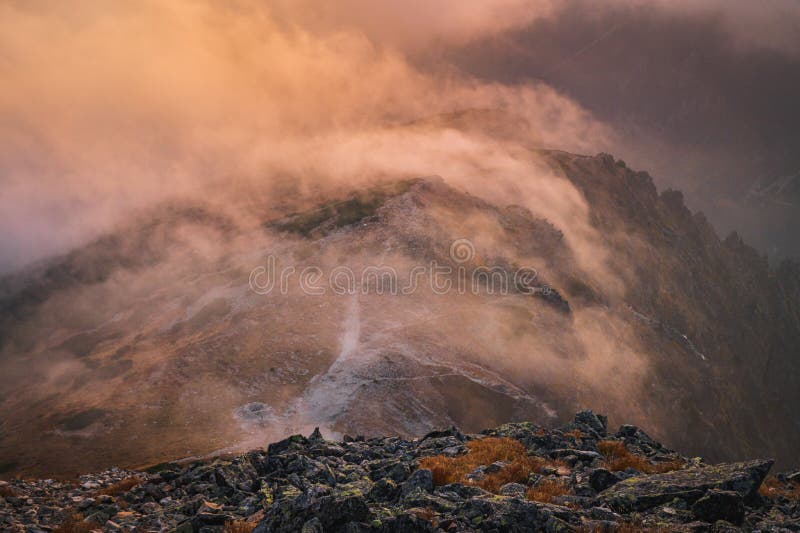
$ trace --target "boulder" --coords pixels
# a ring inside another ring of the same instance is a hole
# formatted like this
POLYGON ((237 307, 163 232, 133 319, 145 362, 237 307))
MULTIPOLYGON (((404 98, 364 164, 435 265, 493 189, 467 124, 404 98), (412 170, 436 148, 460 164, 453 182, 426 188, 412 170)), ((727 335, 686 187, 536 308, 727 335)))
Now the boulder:
POLYGON ((524 498, 526 491, 526 486, 518 483, 508 483, 500 487, 499 492, 502 495, 512 497, 524 498))
POLYGON ((692 505, 691 510, 695 517, 703 521, 713 523, 719 520, 723 520, 733 524, 739 525, 743 522, 745 515, 745 508, 742 496, 738 493, 734 491, 727 491, 712 489, 699 499, 692 505))
POLYGON ((757 490, 773 464, 774 460, 755 460, 747 462, 723 464, 712 466, 690 468, 667 473, 632 477, 616 484, 602 493, 601 500, 617 512, 626 512, 646 510, 677 498, 692 503, 700 499, 711 489, 716 489, 736 492, 747 502, 757 498, 757 490))
POLYGON ((459 429, 454 426, 448 428, 443 430, 438 430, 432 431, 425 435, 421 440, 423 441, 429 439, 437 439, 447 437, 453 437, 462 442, 466 440, 464 436, 459 429))
POLYGON ((299 435, 293 435, 281 441, 274 443, 272 443, 268 446, 267 453, 270 456, 278 455, 287 453, 291 451, 298 451, 303 449, 308 445, 308 441, 304 436, 297 434, 299 435))
POLYGON ((487 465, 484 469, 484 474, 494 474, 499 472, 503 470, 509 464, 503 461, 497 461, 487 465))
POLYGON ((418 469, 411 475, 407 481, 402 484, 401 491, 403 495, 409 494, 418 488, 426 492, 433 492, 433 479, 431 470, 425 469, 418 469))
POLYGON ((620 479, 613 473, 606 469, 599 468, 592 471, 589 476, 589 484, 596 492, 601 492, 616 484, 620 479))
POLYGON ((589 427, 602 437, 607 434, 607 416, 596 414, 591 410, 585 410, 575 414, 574 421, 577 424, 584 425, 589 427))
POLYGON ((388 478, 382 478, 375 483, 370 490, 367 496, 370 501, 390 501, 395 499, 400 492, 400 489, 394 481, 388 478))

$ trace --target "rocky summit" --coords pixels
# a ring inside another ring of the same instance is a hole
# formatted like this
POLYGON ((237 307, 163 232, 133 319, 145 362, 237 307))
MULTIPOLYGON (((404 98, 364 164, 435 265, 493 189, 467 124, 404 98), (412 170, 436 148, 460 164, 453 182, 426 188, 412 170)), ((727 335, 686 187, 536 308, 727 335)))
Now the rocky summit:
POLYGON ((510 423, 476 434, 465 434, 453 427, 410 440, 397 437, 370 438, 345 436, 341 441, 326 440, 318 430, 307 436, 296 435, 242 455, 162 464, 140 471, 113 469, 69 482, 50 480, 14 480, 0 484, 0 530, 32 532, 130 531, 235 532, 426 531, 565 531, 588 532, 625 531, 800 531, 800 472, 771 475, 772 459, 711 465, 700 458, 686 458, 658 443, 636 426, 623 425, 615 432, 607 430, 607 417, 583 410, 568 424, 551 430, 529 422, 510 423))

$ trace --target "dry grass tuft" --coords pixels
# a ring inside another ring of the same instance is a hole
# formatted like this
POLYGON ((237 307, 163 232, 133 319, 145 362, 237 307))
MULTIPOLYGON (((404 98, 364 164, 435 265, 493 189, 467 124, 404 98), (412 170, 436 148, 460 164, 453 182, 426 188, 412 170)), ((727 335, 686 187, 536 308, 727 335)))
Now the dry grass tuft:
POLYGON ((677 459, 671 461, 654 464, 641 457, 634 454, 628 450, 624 442, 607 440, 605 441, 600 441, 597 446, 599 451, 605 456, 605 467, 611 471, 622 471, 628 468, 632 468, 638 471, 649 474, 668 472, 681 469, 685 466, 681 460, 677 459))
POLYGON ((438 486, 464 481, 465 476, 481 465, 489 465, 497 461, 509 463, 506 467, 498 472, 486 475, 483 480, 477 481, 476 485, 490 492, 496 493, 504 484, 515 482, 526 484, 529 474, 538 472, 545 466, 557 467, 566 466, 563 462, 546 460, 538 457, 528 455, 524 446, 514 439, 489 437, 483 439, 471 441, 467 444, 468 453, 457 457, 435 456, 420 459, 420 468, 428 469, 432 471, 434 483, 438 486))
POLYGON ((570 494, 570 490, 566 483, 562 480, 554 480, 544 479, 526 492, 526 499, 542 503, 553 503, 556 497, 570 494))
POLYGON ((438 525, 438 520, 435 512, 429 507, 424 508, 418 508, 412 509, 409 511, 418 518, 426 521, 430 523, 435 527, 438 525))
POLYGON ((257 524, 254 522, 249 522, 242 520, 236 520, 228 522, 224 525, 223 533, 251 533, 257 524))
POLYGON ((774 499, 779 497, 794 501, 800 501, 800 483, 794 482, 785 483, 780 481, 774 476, 768 476, 757 490, 762 497, 774 499))
POLYGON ((97 523, 91 522, 83 522, 83 515, 77 514, 73 514, 64 520, 61 525, 53 529, 52 533, 88 533, 101 527, 97 523))
POLYGON ((143 483, 143 479, 137 476, 130 477, 108 486, 100 490, 97 494, 104 495, 115 496, 129 491, 136 486, 143 483))
POLYGON ((571 437, 577 440, 579 439, 583 439, 587 437, 587 435, 578 429, 577 429, 572 430, 572 431, 564 433, 565 438, 566 437, 571 437))

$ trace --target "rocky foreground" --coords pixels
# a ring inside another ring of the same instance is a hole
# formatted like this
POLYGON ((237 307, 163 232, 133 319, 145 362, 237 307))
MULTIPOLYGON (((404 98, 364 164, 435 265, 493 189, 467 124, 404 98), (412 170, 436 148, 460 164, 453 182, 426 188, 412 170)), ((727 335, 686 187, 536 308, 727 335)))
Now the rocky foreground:
POLYGON ((453 531, 800 531, 800 472, 770 476, 771 459, 716 465, 682 457, 651 439, 638 427, 626 425, 609 434, 605 417, 586 411, 577 414, 573 422, 559 429, 545 429, 531 423, 512 423, 475 435, 465 435, 453 428, 428 434, 420 439, 345 437, 341 443, 325 440, 318 430, 308 437, 297 435, 240 456, 180 464, 163 464, 146 471, 113 470, 79 478, 75 484, 48 480, 0 482, 0 531, 161 531, 194 532, 453 531))

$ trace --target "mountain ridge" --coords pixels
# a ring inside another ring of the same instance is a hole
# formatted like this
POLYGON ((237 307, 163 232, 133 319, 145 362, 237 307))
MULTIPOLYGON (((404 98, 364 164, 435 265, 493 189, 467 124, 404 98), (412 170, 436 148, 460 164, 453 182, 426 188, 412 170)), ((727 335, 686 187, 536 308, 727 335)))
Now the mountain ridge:
MULTIPOLYGON (((790 463, 800 432, 800 419, 795 411, 800 339, 800 277, 797 265, 787 261, 775 269, 735 234, 721 241, 703 216, 689 212, 677 191, 658 192, 648 174, 633 171, 610 155, 580 156, 551 150, 533 153, 578 191, 588 208, 588 237, 539 213, 535 200, 522 208, 485 199, 436 179, 417 180, 388 195, 371 193, 369 188, 342 197, 348 210, 306 220, 301 232, 293 231, 287 214, 260 221, 257 228, 208 210, 188 210, 185 217, 169 217, 156 235, 156 260, 125 263, 127 248, 120 248, 121 263, 94 284, 71 283, 33 301, 34 311, 19 321, 4 303, 4 333, 0 449, 9 471, 78 472, 103 464, 136 464, 185 453, 199 455, 229 446, 232 441, 271 438, 320 424, 328 432, 376 434, 398 428, 408 436, 453 423, 473 430, 521 417, 548 418, 592 401, 614 418, 652 422, 658 437, 674 436, 674 445, 722 461, 764 450, 790 463), (250 269, 263 261, 264 251, 279 252, 279 259, 297 266, 347 266, 357 271, 380 257, 402 273, 431 261, 472 270, 493 265, 507 272, 528 264, 537 269, 536 287, 552 289, 570 307, 567 315, 546 299, 515 290, 504 296, 417 293, 388 300, 372 292, 353 298, 310 298, 297 292, 258 298, 246 284, 250 269), (462 265, 449 256, 452 242, 470 236, 476 257, 462 265), (354 351, 342 360, 350 323, 358 325, 354 351), (257 405, 258 420, 241 420, 241 406, 257 405), (144 442, 129 442, 127 428, 136 428, 144 442), (79 450, 80 458, 64 460, 64 449, 79 450), (586 252, 577 245, 583 241, 599 246, 586 252), (35 440, 42 450, 31 450, 24 444, 35 440), (496 330, 479 327, 481 316, 496 330)), ((74 252, 71 261, 84 261, 92 273, 92 255, 74 252)))

